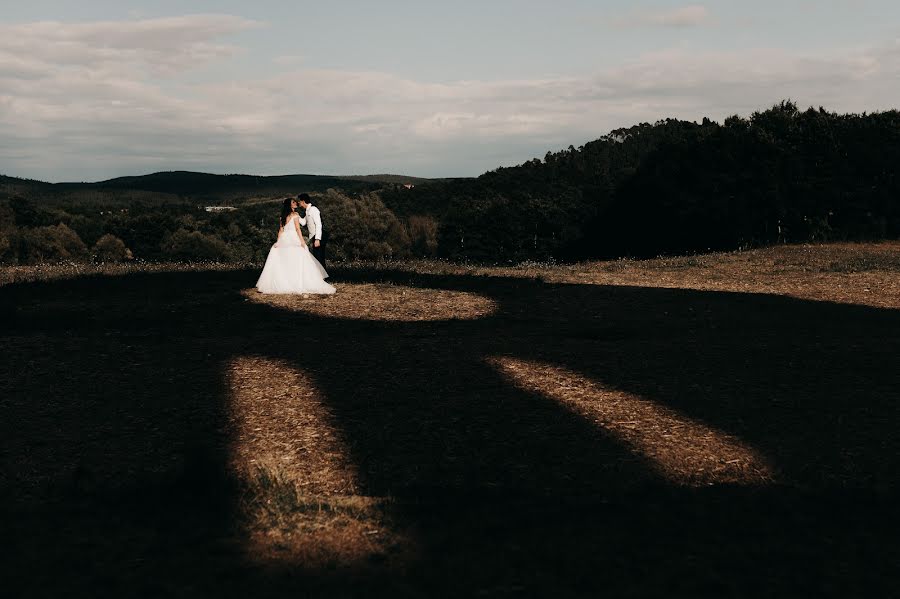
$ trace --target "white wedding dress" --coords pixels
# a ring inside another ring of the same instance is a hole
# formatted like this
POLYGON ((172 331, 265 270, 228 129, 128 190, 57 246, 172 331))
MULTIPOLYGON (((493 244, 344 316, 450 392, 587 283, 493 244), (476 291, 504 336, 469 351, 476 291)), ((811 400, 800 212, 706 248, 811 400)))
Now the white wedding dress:
POLYGON ((288 220, 275 243, 270 250, 262 272, 256 284, 258 291, 265 294, 335 294, 335 287, 324 281, 329 276, 322 266, 303 244, 298 234, 295 222, 298 217, 295 213, 288 220))

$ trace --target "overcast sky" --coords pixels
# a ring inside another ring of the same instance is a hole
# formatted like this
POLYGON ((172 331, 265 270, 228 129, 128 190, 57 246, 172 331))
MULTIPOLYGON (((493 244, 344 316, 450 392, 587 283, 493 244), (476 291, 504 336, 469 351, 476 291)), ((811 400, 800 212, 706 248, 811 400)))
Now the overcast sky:
POLYGON ((388 172, 422 176, 471 176, 595 139, 612 129, 667 117, 720 120, 733 113, 745 115, 784 99, 844 112, 881 111, 900 105, 900 1, 884 0, 633 2, 572 0, 338 1, 334 2, 121 0, 0 2, 0 173, 51 181, 87 181, 165 170, 263 174, 363 174, 388 172))

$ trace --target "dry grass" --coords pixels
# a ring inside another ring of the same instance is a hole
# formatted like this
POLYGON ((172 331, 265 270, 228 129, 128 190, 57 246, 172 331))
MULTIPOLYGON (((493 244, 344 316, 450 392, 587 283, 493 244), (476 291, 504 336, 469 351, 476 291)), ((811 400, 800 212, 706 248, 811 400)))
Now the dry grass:
POLYGON ((434 289, 425 289, 399 285, 358 283, 337 283, 338 292, 330 296, 298 295, 264 295, 253 289, 243 290, 243 295, 251 301, 293 311, 305 312, 313 316, 370 321, 402 321, 409 322, 424 321, 477 319, 491 314, 495 309, 495 303, 490 299, 468 292, 434 289))
POLYGON ((765 458, 747 444, 734 436, 714 429, 655 403, 615 389, 608 389, 578 374, 551 365, 505 357, 491 358, 489 362, 518 386, 526 390, 535 390, 569 407, 608 432, 618 440, 649 461, 661 476, 673 484, 695 486, 722 484, 765 485, 775 481, 775 474, 765 458))
POLYGON ((0 266, 0 286, 19 283, 71 280, 93 275, 112 276, 124 276, 137 274, 216 271, 221 272, 236 271, 244 269, 251 265, 236 263, 223 263, 207 262, 191 263, 130 261, 132 262, 105 263, 71 262, 16 266, 0 266))
POLYGON ((259 268, 218 265, 64 265, 0 270, 0 343, 0 511, 0 530, 9 550, 0 572, 11 595, 286 596, 455 596, 523 594, 538 596, 880 596, 897 585, 896 505, 900 486, 900 368, 900 243, 787 247, 690 257, 493 268, 425 262, 335 266, 336 296, 327 297, 262 296, 250 290, 259 268))
POLYGON ((293 469, 285 468, 274 472, 261 467, 243 482, 241 501, 244 533, 243 548, 250 562, 262 565, 302 566, 307 569, 322 570, 337 566, 348 568, 375 562, 386 565, 393 561, 402 564, 413 550, 409 539, 397 533, 388 515, 389 499, 347 495, 309 495, 304 480, 299 485, 293 469))
POLYGON ((360 492, 354 465, 350 461, 343 436, 314 380, 308 373, 271 358, 242 356, 232 359, 226 368, 227 384, 231 391, 230 415, 232 454, 231 467, 244 478, 252 478, 258 470, 276 473, 287 473, 286 480, 300 487, 304 493, 315 496, 354 495, 360 492))
POLYGON ((839 244, 823 246, 786 246, 746 252, 713 254, 700 256, 639 261, 626 260, 585 265, 583 270, 575 267, 559 277, 566 282, 581 282, 719 291, 763 293, 813 300, 891 308, 900 308, 900 243, 890 242, 879 244, 839 244))
MULTIPOLYGON (((379 266, 385 270, 400 270, 450 276, 492 276, 536 279, 548 283, 610 285, 771 294, 806 299, 900 309, 900 241, 867 244, 847 243, 820 245, 780 246, 751 251, 714 253, 703 255, 642 260, 626 259, 580 263, 571 265, 527 264, 510 267, 490 267, 457 265, 443 262, 421 262, 389 264, 379 266)), ((363 265, 367 270, 379 265, 363 265)))
POLYGON ((384 508, 389 499, 362 496, 355 465, 351 461, 343 436, 313 379, 302 370, 270 358, 244 356, 233 359, 226 368, 227 384, 231 391, 229 422, 231 445, 229 466, 243 484, 244 525, 248 536, 247 551, 254 561, 302 563, 307 567, 320 568, 333 563, 352 564, 387 555, 397 546, 410 543, 392 530, 386 519, 384 508))
MULTIPOLYGON (((900 241, 887 241, 878 243, 845 243, 778 246, 757 250, 644 260, 624 259, 563 265, 531 263, 508 267, 469 266, 428 260, 337 265, 337 269, 350 272, 359 271, 406 272, 445 276, 488 276, 537 279, 549 283, 620 285, 776 294, 805 299, 892 308, 900 308, 900 241)), ((310 303, 323 299, 307 296, 275 296, 263 300, 281 307, 305 310, 325 316, 380 320, 393 313, 400 320, 428 320, 443 319, 439 312, 446 307, 447 318, 474 318, 490 313, 494 308, 490 300, 447 291, 398 288, 383 284, 361 285, 343 287, 341 295, 315 307, 310 303)), ((127 262, 95 264, 85 263, 44 264, 31 266, 7 266, 0 268, 0 285, 33 281, 64 280, 93 275, 120 276, 138 273, 233 271, 260 267, 252 264, 127 262)), ((259 300, 251 290, 246 291, 247 298, 259 300)))

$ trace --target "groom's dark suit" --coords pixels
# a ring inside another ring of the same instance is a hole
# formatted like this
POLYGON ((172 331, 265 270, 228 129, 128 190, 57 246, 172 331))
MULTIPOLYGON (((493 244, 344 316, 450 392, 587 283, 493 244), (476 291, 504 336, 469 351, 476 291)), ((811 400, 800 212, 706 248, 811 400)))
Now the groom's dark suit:
POLYGON ((309 249, 312 254, 320 263, 325 269, 326 263, 325 240, 320 211, 315 205, 308 204, 305 210, 305 216, 300 219, 300 224, 306 226, 309 232, 309 249), (319 243, 319 247, 314 246, 317 240, 319 243))
POLYGON ((310 242, 310 250, 312 254, 319 262, 326 269, 326 242, 324 236, 318 240, 320 241, 319 247, 315 247, 315 243, 312 239, 310 242))

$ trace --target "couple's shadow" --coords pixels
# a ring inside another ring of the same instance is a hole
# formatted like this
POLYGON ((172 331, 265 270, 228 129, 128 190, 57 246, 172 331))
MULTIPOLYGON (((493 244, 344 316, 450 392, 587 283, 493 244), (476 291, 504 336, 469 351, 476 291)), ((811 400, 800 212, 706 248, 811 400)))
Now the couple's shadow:
POLYGON ((29 496, 12 494, 9 503, 21 516, 10 532, 23 548, 7 565, 14 571, 43 559, 62 587, 88 592, 98 584, 229 594, 279 594, 295 590, 333 594, 594 594, 602 592, 751 595, 768 591, 827 593, 871 589, 890 581, 897 545, 889 534, 898 457, 896 352, 898 312, 766 296, 647 288, 549 284, 521 279, 350 271, 337 273, 344 284, 368 282, 466 293, 491 300, 494 312, 471 320, 369 321, 308 313, 249 302, 234 291, 252 281, 253 273, 166 274, 12 286, 0 290, 0 301, 18 317, 6 335, 16 353, 4 356, 8 394, 4 431, 6 460, 49 482, 9 478, 40 495, 43 508, 27 508, 29 496), (335 567, 338 573, 295 566, 261 569, 245 563, 239 549, 229 546, 238 520, 236 489, 224 483, 229 396, 226 365, 239 356, 272 357, 308 374, 345 439, 364 494, 392 498, 390 518, 415 536, 415 556, 406 568, 383 568, 377 563, 335 567), (635 451, 594 421, 549 395, 541 373, 557 367, 745 442, 771 463, 779 481, 767 486, 722 485, 701 488, 672 485, 653 458, 635 451), (499 359, 522 363, 534 388, 515 383, 496 364, 499 359), (78 453, 73 476, 60 471, 60 450, 78 453), (95 563, 69 558, 85 546, 101 555, 95 563))

